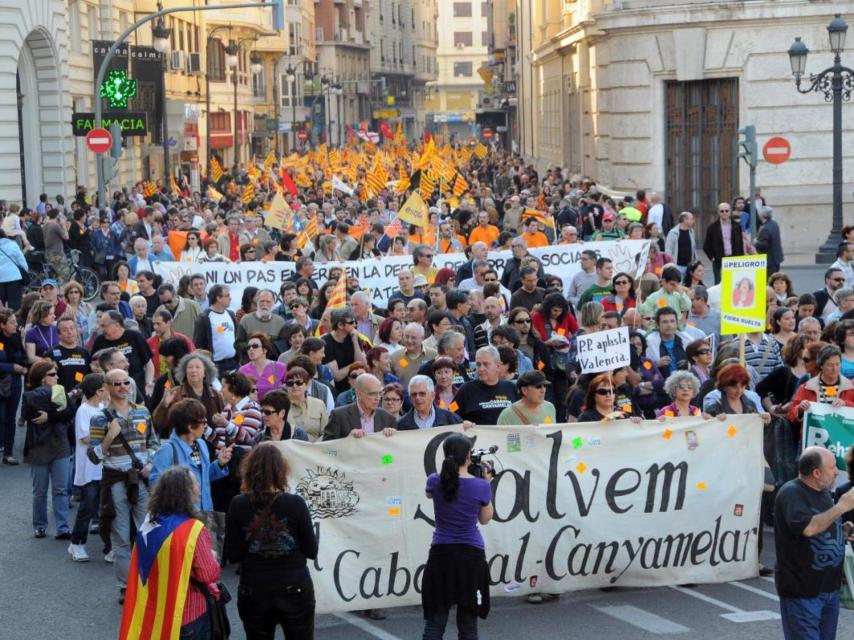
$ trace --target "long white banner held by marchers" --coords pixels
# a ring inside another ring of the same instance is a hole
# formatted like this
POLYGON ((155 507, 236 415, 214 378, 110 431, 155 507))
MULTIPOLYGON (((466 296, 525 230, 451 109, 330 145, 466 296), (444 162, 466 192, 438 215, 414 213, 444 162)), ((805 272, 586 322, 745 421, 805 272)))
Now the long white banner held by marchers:
MULTIPOLYGON (((607 586, 646 586, 733 581, 757 575, 757 532, 763 475, 762 424, 757 416, 735 415, 726 421, 681 418, 664 422, 546 425, 538 427, 479 427, 467 433, 478 448, 496 445, 495 518, 483 529, 493 595, 572 591, 607 586)), ((311 564, 319 613, 419 604, 421 581, 433 531, 433 505, 424 492, 427 475, 441 468, 443 439, 462 428, 453 427, 314 443, 291 441, 279 444, 291 465, 290 485, 309 505, 319 538, 320 556, 311 564)))
MULTIPOLYGON (((183 275, 201 274, 205 276, 209 287, 217 283, 230 285, 233 309, 238 308, 245 287, 270 288, 278 294, 279 287, 294 274, 294 262, 278 262, 206 263, 197 265, 175 262, 158 262, 156 268, 166 281, 176 285, 183 275)), ((542 261, 545 272, 559 276, 564 284, 564 294, 568 291, 571 278, 581 270, 580 255, 583 250, 594 250, 598 256, 613 260, 615 273, 623 271, 634 276, 638 269, 638 264, 648 240, 622 240, 535 248, 529 251, 542 261)), ((389 297, 398 289, 397 274, 403 269, 413 266, 412 256, 388 256, 377 259, 316 264, 314 279, 320 284, 326 281, 330 268, 347 266, 348 274, 358 277, 361 288, 370 290, 375 307, 385 308, 389 297)), ((433 264, 438 268, 448 267, 456 270, 467 261, 464 253, 436 254, 433 264)), ((488 261, 502 274, 505 265, 512 257, 511 251, 490 251, 488 261)))

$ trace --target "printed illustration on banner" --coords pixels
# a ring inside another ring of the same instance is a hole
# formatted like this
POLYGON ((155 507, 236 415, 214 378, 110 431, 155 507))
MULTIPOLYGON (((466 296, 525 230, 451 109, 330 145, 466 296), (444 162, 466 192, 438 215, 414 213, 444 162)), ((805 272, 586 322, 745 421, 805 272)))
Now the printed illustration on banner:
POLYGON ((303 476, 295 487, 296 491, 306 502, 312 517, 316 519, 345 517, 356 513, 360 498, 354 487, 353 481, 347 481, 344 472, 330 467, 317 467, 317 471, 307 470, 307 475, 303 476))

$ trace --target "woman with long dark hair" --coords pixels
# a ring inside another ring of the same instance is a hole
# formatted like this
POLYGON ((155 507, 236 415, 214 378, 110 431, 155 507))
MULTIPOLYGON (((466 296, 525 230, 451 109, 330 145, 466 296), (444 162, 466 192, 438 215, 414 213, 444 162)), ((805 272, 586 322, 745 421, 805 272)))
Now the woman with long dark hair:
POLYGON ((262 443, 250 451, 241 464, 242 493, 233 499, 227 513, 224 555, 228 561, 241 564, 237 603, 247 640, 273 638, 277 626, 282 626, 286 637, 303 640, 313 638, 315 601, 313 585, 306 561, 317 557, 318 545, 308 508, 302 497, 288 492, 289 465, 282 451, 271 443, 262 443))
POLYGON ((491 466, 484 465, 484 478, 475 477, 470 472, 472 443, 467 437, 457 434, 448 437, 443 444, 444 459, 440 474, 432 474, 427 478, 426 493, 434 500, 435 528, 423 578, 422 591, 422 603, 425 621, 423 640, 442 640, 451 607, 457 605, 456 621, 460 638, 477 638, 477 617, 486 618, 490 608, 488 567, 486 562, 484 541, 477 525, 486 525, 493 518, 492 492, 489 481, 493 476, 491 466))

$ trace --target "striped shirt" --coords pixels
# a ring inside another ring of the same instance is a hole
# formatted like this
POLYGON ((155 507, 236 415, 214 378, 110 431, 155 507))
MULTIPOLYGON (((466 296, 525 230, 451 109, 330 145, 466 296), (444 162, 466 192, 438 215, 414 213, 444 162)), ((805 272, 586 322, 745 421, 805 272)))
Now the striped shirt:
MULTIPOLYGON (((154 430, 150 414, 145 406, 130 403, 127 417, 116 415, 121 427, 121 431, 130 448, 143 465, 149 462, 159 447, 159 439, 154 430)), ((133 468, 132 459, 119 437, 113 438, 108 451, 103 451, 101 444, 105 437, 111 420, 104 411, 109 411, 115 414, 115 409, 111 406, 106 410, 99 412, 92 418, 90 428, 90 441, 87 454, 92 461, 103 462, 104 468, 124 472, 133 468)))

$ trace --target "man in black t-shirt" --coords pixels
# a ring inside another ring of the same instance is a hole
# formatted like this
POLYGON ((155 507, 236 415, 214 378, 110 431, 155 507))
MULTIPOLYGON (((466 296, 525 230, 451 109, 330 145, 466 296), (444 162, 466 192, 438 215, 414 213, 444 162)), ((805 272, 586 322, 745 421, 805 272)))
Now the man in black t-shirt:
POLYGON ((348 376, 350 367, 357 360, 366 364, 365 357, 360 347, 355 315, 349 307, 332 310, 330 320, 333 330, 321 337, 325 345, 325 353, 323 363, 329 367, 333 374, 335 381, 336 390, 339 394, 350 387, 348 376))
POLYGON ((77 324, 73 318, 62 318, 56 323, 60 341, 58 345, 48 351, 46 355, 57 363, 58 383, 64 387, 69 392, 76 388, 90 371, 91 356, 86 349, 79 345, 77 324))
POLYGON ((788 640, 835 638, 840 606, 839 594, 845 551, 845 540, 854 541, 854 524, 847 522, 843 525, 841 517, 854 508, 854 488, 842 495, 835 506, 829 490, 834 486, 838 472, 835 455, 821 447, 808 447, 802 454, 798 462, 799 477, 786 483, 779 491, 775 503, 775 541, 777 564, 775 583, 779 595, 784 636, 788 640))
POLYGON ((154 380, 154 368, 150 349, 145 339, 139 331, 124 329, 122 315, 117 311, 107 311, 100 316, 99 327, 102 333, 95 339, 92 349, 93 354, 107 347, 114 347, 123 353, 129 362, 129 374, 137 384, 138 389, 150 397, 153 390, 154 380))
POLYGON ((478 379, 464 384, 459 390, 454 401, 449 408, 465 420, 470 421, 477 425, 496 425, 500 413, 518 399, 516 385, 511 382, 500 379, 500 355, 494 346, 486 346, 477 350, 475 359, 478 379))

